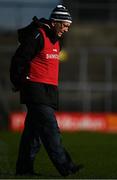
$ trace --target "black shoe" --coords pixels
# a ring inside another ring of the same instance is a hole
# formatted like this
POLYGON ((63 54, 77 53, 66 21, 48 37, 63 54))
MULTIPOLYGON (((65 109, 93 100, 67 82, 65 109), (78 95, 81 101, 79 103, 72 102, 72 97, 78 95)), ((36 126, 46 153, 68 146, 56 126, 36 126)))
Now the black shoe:
POLYGON ((71 175, 73 175, 78 172, 85 167, 81 164, 77 165, 75 165, 70 168, 69 171, 63 174, 60 174, 65 177, 71 175))
POLYGON ((41 174, 37 173, 30 171, 32 172, 28 171, 30 172, 26 171, 28 172, 16 172, 16 174, 14 175, 19 176, 41 176, 41 174))
POLYGON ((74 174, 78 172, 85 167, 81 164, 74 166, 71 170, 71 174, 74 174))
POLYGON ((80 165, 76 165, 71 168, 69 175, 72 175, 78 172, 85 167, 84 166, 83 164, 78 164, 80 165))

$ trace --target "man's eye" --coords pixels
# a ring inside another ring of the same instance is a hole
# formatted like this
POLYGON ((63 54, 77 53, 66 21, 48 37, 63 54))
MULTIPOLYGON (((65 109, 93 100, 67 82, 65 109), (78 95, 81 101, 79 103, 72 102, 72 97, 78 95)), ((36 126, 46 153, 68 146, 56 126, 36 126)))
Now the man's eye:
POLYGON ((64 26, 64 27, 69 28, 69 26, 65 25, 64 26))

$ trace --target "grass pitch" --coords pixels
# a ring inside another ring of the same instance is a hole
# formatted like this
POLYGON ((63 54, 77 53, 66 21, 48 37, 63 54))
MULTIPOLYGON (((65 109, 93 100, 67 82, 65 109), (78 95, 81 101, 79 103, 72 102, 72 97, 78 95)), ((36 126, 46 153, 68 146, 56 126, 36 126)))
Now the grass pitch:
MULTIPOLYGON (((63 144, 65 147, 69 152, 74 160, 77 164, 81 163, 84 164, 84 169, 83 169, 78 173, 72 176, 67 177, 66 179, 117 179, 117 134, 107 134, 103 133, 87 132, 78 132, 76 133, 62 133, 62 138, 63 144)), ((21 134, 19 133, 6 132, 2 131, 1 133, 0 131, 0 179, 35 179, 33 178, 42 179, 64 179, 59 174, 48 157, 44 148, 42 147, 40 151, 37 155, 35 162, 35 171, 40 173, 42 175, 35 177, 22 176, 17 177, 13 174, 15 174, 15 165, 17 157, 18 148, 21 134)))

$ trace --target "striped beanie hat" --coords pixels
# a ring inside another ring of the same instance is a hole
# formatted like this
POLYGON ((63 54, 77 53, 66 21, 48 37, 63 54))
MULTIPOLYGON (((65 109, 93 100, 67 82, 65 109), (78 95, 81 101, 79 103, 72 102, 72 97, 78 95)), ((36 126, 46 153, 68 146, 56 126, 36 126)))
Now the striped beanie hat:
POLYGON ((56 8, 54 8, 50 16, 50 20, 61 21, 72 23, 72 18, 69 12, 68 13, 68 9, 64 6, 62 5, 57 5, 56 8))

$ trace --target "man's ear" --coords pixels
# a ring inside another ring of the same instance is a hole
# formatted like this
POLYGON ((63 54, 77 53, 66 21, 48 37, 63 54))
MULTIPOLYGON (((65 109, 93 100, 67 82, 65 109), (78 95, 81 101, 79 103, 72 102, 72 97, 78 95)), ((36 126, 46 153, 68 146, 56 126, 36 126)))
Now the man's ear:
POLYGON ((53 28, 55 25, 55 21, 51 21, 53 22, 51 23, 53 28))

